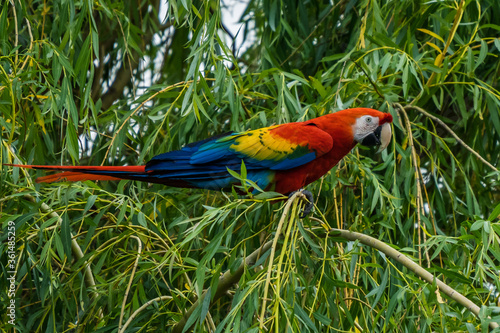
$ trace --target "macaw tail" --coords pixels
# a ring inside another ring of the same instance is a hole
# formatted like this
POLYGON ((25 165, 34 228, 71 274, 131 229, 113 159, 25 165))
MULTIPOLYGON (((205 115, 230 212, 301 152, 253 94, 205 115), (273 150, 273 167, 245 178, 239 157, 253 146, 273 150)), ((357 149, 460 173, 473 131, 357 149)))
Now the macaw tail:
POLYGON ((9 166, 33 169, 54 170, 62 172, 37 178, 36 183, 47 183, 61 181, 65 181, 63 180, 74 182, 88 180, 109 180, 132 179, 136 179, 144 177, 146 173, 144 165, 140 166, 72 166, 30 165, 8 164, 3 165, 9 166))

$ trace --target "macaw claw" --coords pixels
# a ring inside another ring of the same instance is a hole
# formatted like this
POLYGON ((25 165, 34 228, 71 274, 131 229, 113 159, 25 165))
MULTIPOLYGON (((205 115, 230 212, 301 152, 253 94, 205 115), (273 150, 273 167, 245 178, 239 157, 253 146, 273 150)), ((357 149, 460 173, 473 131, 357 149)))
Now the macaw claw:
POLYGON ((302 219, 304 218, 311 213, 314 207, 314 200, 313 196, 311 192, 306 190, 299 190, 293 192, 289 194, 289 198, 293 196, 296 192, 300 191, 306 198, 305 199, 304 207, 300 213, 298 217, 302 219))

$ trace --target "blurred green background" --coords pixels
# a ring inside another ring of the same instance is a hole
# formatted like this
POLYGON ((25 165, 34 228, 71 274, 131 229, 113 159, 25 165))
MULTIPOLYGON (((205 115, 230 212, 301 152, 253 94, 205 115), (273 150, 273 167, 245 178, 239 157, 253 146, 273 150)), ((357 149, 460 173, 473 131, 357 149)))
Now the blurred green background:
POLYGON ((307 219, 299 220, 295 206, 283 217, 285 201, 272 204, 265 196, 253 197, 210 191, 170 188, 131 181, 35 184, 33 179, 46 173, 2 166, 0 188, 1 241, 0 311, 2 331, 15 331, 8 323, 8 226, 13 220, 16 228, 16 330, 23 332, 148 332, 172 330, 190 308, 194 309, 185 330, 193 323, 196 332, 469 332, 486 331, 490 320, 499 321, 500 229, 500 175, 498 171, 500 151, 500 7, 497 0, 413 1, 366 0, 326 1, 251 0, 246 2, 173 0, 13 1, 3 1, 0 14, 0 96, 1 162, 22 164, 129 165, 143 164, 153 156, 226 131, 239 131, 312 118, 350 107, 369 107, 393 114, 393 141, 383 154, 358 146, 335 169, 307 188, 315 195, 316 211, 307 219), (361 232, 392 245, 482 307, 479 317, 437 292, 436 287, 367 246, 325 236, 324 229, 333 227, 361 232), (264 252, 255 265, 246 266, 241 278, 213 302, 208 298, 191 308, 206 288, 214 295, 222 273, 235 271, 252 252, 278 236, 276 248, 264 252), (243 13, 239 20, 230 14, 236 5, 243 13))

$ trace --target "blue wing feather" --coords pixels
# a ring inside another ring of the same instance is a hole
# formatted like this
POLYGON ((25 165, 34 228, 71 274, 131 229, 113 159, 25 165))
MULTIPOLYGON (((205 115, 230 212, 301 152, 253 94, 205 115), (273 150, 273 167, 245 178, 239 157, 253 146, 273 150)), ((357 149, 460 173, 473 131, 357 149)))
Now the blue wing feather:
POLYGON ((238 181, 227 172, 228 168, 239 173, 242 159, 247 170, 247 178, 251 180, 264 189, 269 185, 273 178, 274 172, 280 170, 287 170, 307 163, 315 159, 317 155, 307 147, 293 146, 284 141, 272 141, 265 129, 243 133, 228 133, 190 144, 177 151, 173 151, 158 155, 146 164, 146 170, 148 177, 157 178, 164 182, 173 181, 186 182, 195 187, 210 189, 218 189, 228 187, 238 181))

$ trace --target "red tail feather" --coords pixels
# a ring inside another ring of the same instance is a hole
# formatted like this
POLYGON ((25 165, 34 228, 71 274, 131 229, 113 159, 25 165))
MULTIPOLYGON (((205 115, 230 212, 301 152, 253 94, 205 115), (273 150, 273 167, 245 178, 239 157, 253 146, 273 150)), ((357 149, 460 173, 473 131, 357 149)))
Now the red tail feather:
POLYGON ((36 183, 47 183, 66 180, 67 181, 100 180, 119 180, 125 178, 109 176, 110 175, 101 175, 84 172, 87 171, 115 171, 120 172, 141 173, 145 173, 145 165, 139 166, 65 166, 43 165, 30 165, 8 164, 3 165, 25 168, 36 169, 55 170, 64 171, 62 172, 37 178, 36 183))
POLYGON ((88 174, 79 172, 61 172, 56 174, 39 177, 36 180, 37 183, 48 183, 62 181, 70 181, 72 182, 88 180, 119 180, 120 178, 92 174, 88 174))

